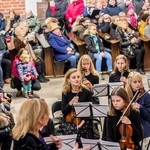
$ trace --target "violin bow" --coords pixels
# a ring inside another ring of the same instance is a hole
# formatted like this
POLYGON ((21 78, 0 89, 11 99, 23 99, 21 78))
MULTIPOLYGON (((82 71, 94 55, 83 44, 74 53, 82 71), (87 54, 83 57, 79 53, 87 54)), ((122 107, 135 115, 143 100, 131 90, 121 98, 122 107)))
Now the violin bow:
MULTIPOLYGON (((130 102, 124 111, 121 117, 123 117, 133 102, 139 93, 139 89, 135 94, 130 102)), ((117 126, 118 126, 121 120, 120 118, 116 125, 117 126)))

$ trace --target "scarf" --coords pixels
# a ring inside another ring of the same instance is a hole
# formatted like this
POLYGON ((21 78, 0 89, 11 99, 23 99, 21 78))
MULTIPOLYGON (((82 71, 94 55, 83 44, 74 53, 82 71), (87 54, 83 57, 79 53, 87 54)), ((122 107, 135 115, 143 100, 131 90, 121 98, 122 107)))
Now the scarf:
POLYGON ((97 53, 100 52, 99 43, 98 44, 98 39, 96 35, 90 34, 90 35, 92 38, 95 44, 96 51, 97 53))
POLYGON ((49 6, 49 8, 51 11, 51 13, 55 15, 56 13, 56 6, 49 6))

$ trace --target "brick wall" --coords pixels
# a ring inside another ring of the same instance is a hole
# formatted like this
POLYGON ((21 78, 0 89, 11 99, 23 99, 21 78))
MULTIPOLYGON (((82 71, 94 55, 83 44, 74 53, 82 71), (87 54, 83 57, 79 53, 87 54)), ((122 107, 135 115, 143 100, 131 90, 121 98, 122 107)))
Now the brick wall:
POLYGON ((22 16, 24 14, 25 8, 25 0, 0 0, 0 12, 1 12, 6 16, 7 16, 10 9, 13 9, 14 10, 16 14, 18 14, 22 16))

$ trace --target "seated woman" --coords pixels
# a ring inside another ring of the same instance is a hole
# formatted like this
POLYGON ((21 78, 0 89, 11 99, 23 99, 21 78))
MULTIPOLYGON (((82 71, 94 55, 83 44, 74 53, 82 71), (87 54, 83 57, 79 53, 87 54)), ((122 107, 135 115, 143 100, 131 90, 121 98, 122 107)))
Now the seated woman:
MULTIPOLYGON (((122 114, 125 109, 125 107, 127 107, 130 101, 130 100, 127 93, 124 88, 118 87, 113 90, 111 94, 111 98, 110 105, 107 117, 107 123, 106 127, 107 135, 107 140, 110 141, 115 142, 119 142, 122 138, 121 134, 122 136, 123 131, 121 130, 122 124, 124 124, 130 128, 131 128, 131 132, 133 130, 131 137, 128 133, 129 136, 128 139, 131 138, 131 140, 132 140, 134 145, 132 145, 128 144, 132 147, 125 147, 128 149, 141 150, 139 143, 142 139, 142 129, 140 121, 139 113, 130 106, 126 112, 124 116, 122 116, 122 114), (117 126, 117 124, 120 119, 120 122, 117 126)), ((123 149, 125 148, 120 148, 123 149)), ((125 134, 127 135, 127 133, 125 134)))
POLYGON ((29 26, 25 26, 25 24, 21 24, 15 28, 15 35, 14 42, 16 51, 17 49, 16 53, 17 52, 22 48, 26 48, 32 59, 35 63, 37 71, 39 75, 38 80, 41 82, 47 82, 50 80, 46 78, 45 75, 45 63, 43 59, 35 55, 35 54, 28 40, 28 35, 26 35, 28 27, 29 26))
POLYGON ((146 21, 147 24, 144 30, 144 35, 149 38, 150 38, 150 16, 149 16, 146 21))
POLYGON ((128 60, 127 60, 126 56, 125 56, 121 54, 117 56, 114 63, 114 69, 113 71, 109 77, 109 82, 123 82, 125 84, 130 71, 129 68, 128 60))
POLYGON ((145 90, 142 78, 143 78, 141 74, 137 72, 130 72, 130 74, 129 74, 125 88, 128 94, 130 99, 132 99, 137 91, 139 91, 139 93, 135 99, 136 99, 136 102, 133 102, 132 107, 136 109, 140 114, 140 119, 143 130, 143 146, 142 150, 144 150, 146 145, 148 145, 148 143, 150 139, 150 108, 150 93, 145 90), (144 92, 145 93, 140 99, 139 96, 143 94, 144 92))
POLYGON ((121 21, 118 25, 117 29, 116 30, 115 36, 120 42, 121 49, 121 53, 125 55, 126 57, 131 58, 135 57, 136 59, 136 63, 137 71, 141 73, 141 74, 145 74, 144 69, 144 55, 145 51, 141 44, 141 39, 139 39, 135 33, 135 31, 131 30, 128 26, 128 22, 126 21, 121 21))
POLYGON ((96 59, 96 71, 98 71, 98 73, 102 74, 101 70, 102 64, 102 58, 105 58, 106 59, 106 63, 108 72, 111 72, 112 70, 112 58, 110 54, 108 52, 104 51, 104 47, 102 42, 98 34, 97 35, 97 30, 96 25, 91 23, 91 24, 88 25, 88 29, 86 30, 84 34, 85 36, 84 35, 84 40, 87 46, 89 56, 93 59, 92 60, 96 59))
POLYGON ((83 86, 82 85, 82 78, 80 73, 77 69, 73 68, 73 69, 68 70, 66 74, 65 75, 65 80, 63 84, 62 95, 62 112, 65 120, 67 124, 66 127, 72 126, 73 130, 66 129, 64 134, 70 134, 77 133, 77 129, 79 129, 79 133, 78 131, 79 136, 86 137, 87 133, 86 132, 88 131, 89 127, 89 121, 86 119, 85 119, 74 120, 74 117, 72 122, 70 119, 69 119, 74 112, 73 109, 73 105, 74 103, 83 102, 91 102, 92 96, 91 92, 86 88, 83 86))
POLYGON ((9 35, 13 35, 14 33, 14 29, 13 25, 19 22, 20 20, 20 15, 17 15, 14 10, 11 9, 9 12, 9 15, 6 19, 6 24, 5 29, 6 35, 9 34, 9 35))
POLYGON ((63 35, 61 31, 60 30, 60 26, 57 25, 59 24, 53 23, 51 24, 50 33, 48 39, 49 43, 53 49, 54 53, 54 59, 57 61, 68 61, 70 64, 70 68, 76 68, 77 62, 78 57, 79 59, 79 52, 78 54, 74 48, 73 46, 72 48, 71 41, 66 38, 64 34, 63 35))

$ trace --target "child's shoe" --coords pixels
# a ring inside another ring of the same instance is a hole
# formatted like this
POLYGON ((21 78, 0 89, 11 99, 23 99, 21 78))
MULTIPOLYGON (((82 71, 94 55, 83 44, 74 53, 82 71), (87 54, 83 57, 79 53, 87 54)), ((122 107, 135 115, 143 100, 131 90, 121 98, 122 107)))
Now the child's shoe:
POLYGON ((26 98, 30 98, 29 97, 27 93, 25 93, 22 95, 26 98))
POLYGON ((34 98, 34 95, 30 92, 28 92, 28 97, 30 98, 34 98))

